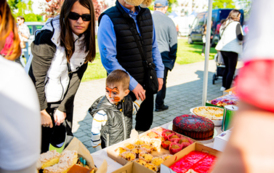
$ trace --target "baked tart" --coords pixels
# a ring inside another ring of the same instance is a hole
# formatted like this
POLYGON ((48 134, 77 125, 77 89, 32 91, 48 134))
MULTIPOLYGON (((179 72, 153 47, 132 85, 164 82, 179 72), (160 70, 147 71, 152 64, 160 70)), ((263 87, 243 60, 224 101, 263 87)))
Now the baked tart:
POLYGON ((148 163, 150 163, 153 158, 154 157, 150 154, 144 153, 140 153, 139 155, 139 159, 141 159, 147 162, 148 163))
POLYGON ((130 151, 126 148, 122 147, 118 147, 118 148, 114 150, 114 151, 118 153, 119 156, 121 156, 121 154, 127 151, 130 151))
POLYGON ((151 163, 158 167, 160 167, 160 165, 165 161, 160 157, 154 157, 151 161, 151 163))
POLYGON ((123 146, 126 148, 130 150, 131 150, 137 147, 136 146, 136 145, 129 143, 127 143, 123 146))
POLYGON ((122 152, 121 157, 128 161, 132 161, 136 159, 136 154, 132 152, 128 151, 123 153, 122 152))
POLYGON ((147 162, 141 159, 137 159, 133 161, 135 162, 142 165, 142 166, 146 166, 144 165, 148 163, 147 162))

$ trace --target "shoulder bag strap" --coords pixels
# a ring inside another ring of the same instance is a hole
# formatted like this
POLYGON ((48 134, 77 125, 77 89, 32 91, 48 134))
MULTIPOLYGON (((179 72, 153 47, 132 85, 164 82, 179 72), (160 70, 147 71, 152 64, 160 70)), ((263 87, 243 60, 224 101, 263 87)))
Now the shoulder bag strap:
POLYGON ((234 21, 230 21, 224 28, 221 34, 221 38, 222 37, 225 30, 228 26, 228 25, 232 23, 234 21))

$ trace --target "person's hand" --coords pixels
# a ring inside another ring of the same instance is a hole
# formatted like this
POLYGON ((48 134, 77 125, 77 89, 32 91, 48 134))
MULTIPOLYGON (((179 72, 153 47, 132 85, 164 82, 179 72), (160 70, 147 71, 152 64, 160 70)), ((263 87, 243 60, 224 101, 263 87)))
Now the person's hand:
POLYGON ((136 99, 139 100, 139 97, 143 102, 145 100, 146 96, 145 97, 145 92, 146 92, 140 84, 138 82, 137 86, 131 91, 135 94, 136 99))
POLYGON ((55 125, 56 124, 58 126, 62 123, 63 123, 66 117, 66 113, 58 110, 59 109, 57 109, 54 114, 55 125))
POLYGON ((162 88, 163 84, 163 78, 158 78, 158 90, 159 92, 162 88))
POLYGON ((53 126, 52 120, 50 116, 47 112, 46 110, 42 110, 41 112, 40 110, 41 116, 41 125, 44 127, 48 127, 52 128, 53 126))
POLYGON ((99 144, 95 147, 92 147, 96 150, 94 151, 98 151, 102 149, 101 144, 99 144))

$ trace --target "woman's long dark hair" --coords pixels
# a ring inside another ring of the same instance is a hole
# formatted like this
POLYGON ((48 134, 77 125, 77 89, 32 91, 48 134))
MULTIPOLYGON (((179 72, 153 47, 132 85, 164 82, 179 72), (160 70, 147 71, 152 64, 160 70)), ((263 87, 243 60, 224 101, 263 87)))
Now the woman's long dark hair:
POLYGON ((96 55, 95 33, 95 15, 94 8, 92 0, 65 0, 62 6, 60 14, 60 18, 61 40, 61 46, 64 46, 66 51, 66 56, 69 63, 70 59, 75 51, 74 42, 72 31, 69 24, 69 19, 68 17, 73 5, 77 1, 83 6, 89 9, 90 10, 91 20, 87 30, 83 33, 85 37, 84 40, 82 48, 85 48, 84 52, 89 52, 86 58, 85 62, 92 62, 94 59, 96 55))
POLYGON ((235 10, 231 10, 228 16, 224 22, 223 21, 223 25, 226 25, 226 22, 229 20, 237 21, 236 20, 241 13, 239 10, 233 9, 235 10))

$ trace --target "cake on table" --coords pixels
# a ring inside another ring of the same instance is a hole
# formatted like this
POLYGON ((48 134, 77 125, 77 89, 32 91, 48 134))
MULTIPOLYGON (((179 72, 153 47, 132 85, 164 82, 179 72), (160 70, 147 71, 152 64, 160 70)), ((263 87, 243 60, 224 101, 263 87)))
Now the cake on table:
POLYGON ((216 156, 206 153, 199 151, 193 151, 188 154, 172 165, 170 167, 172 170, 178 173, 209 173, 216 160, 216 156))
POLYGON ((211 139, 213 137, 214 131, 214 123, 210 120, 204 117, 199 116, 195 115, 189 115, 185 114, 187 115, 182 115, 175 118, 174 117, 173 124, 173 131, 180 133, 194 139, 201 140, 211 139))

